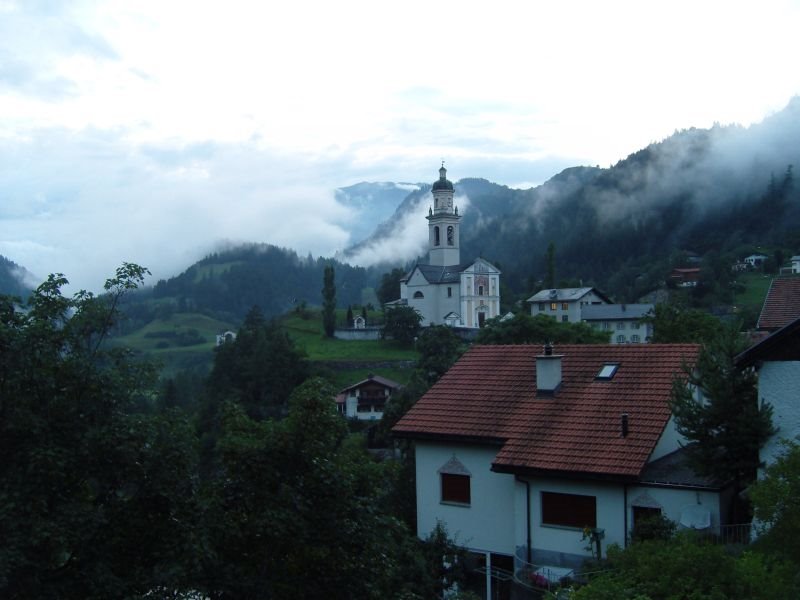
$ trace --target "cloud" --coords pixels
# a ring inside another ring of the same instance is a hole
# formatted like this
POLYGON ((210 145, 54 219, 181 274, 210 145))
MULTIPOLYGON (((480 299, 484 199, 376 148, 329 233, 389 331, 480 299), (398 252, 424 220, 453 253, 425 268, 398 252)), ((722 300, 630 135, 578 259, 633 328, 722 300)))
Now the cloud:
MULTIPOLYGON (((384 229, 380 228, 377 234, 342 257, 350 263, 366 267, 384 264, 394 265, 411 260, 427 252, 428 238, 428 228, 426 224, 426 217, 432 202, 428 191, 415 194, 407 200, 401 212, 393 217, 392 227, 384 229)), ((458 207, 461 214, 467 211, 470 203, 467 195, 457 194, 454 198, 454 205, 458 207)))
POLYGON ((88 31, 79 24, 80 15, 72 13, 68 2, 9 2, 0 8, 0 92, 11 92, 47 101, 60 100, 76 96, 79 91, 75 82, 61 71, 60 65, 68 58, 81 57, 101 61, 115 61, 120 58, 111 45, 102 35, 88 31))
MULTIPOLYGON (((204 255, 222 239, 269 243, 319 255, 330 255, 348 242, 348 232, 338 224, 349 217, 333 198, 333 185, 318 184, 319 167, 246 144, 150 145, 141 149, 126 142, 123 131, 113 137, 106 132, 86 131, 77 134, 62 130, 28 132, 29 142, 0 140, 0 188, 2 192, 0 219, 0 252, 41 277, 52 271, 64 272, 78 287, 94 289, 124 260, 148 265, 156 277, 170 277, 204 255)), ((328 164, 332 177, 339 166, 328 164)))

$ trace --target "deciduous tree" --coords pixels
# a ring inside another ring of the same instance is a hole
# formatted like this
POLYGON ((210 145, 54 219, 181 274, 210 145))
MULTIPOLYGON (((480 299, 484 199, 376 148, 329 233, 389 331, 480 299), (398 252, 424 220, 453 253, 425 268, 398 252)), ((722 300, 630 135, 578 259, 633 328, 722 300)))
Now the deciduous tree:
POLYGON ((763 478, 759 479, 749 490, 749 496, 753 505, 755 518, 761 525, 762 547, 767 551, 792 560, 796 565, 800 565, 800 445, 795 441, 786 440, 784 444, 784 449, 775 462, 766 468, 763 478))
POLYGON ((520 312, 512 318, 507 320, 496 318, 489 320, 476 338, 476 343, 483 344, 542 344, 546 342, 557 343, 609 343, 609 333, 597 330, 584 323, 561 323, 550 317, 543 315, 531 316, 520 312))
POLYGON ((103 343, 119 315, 118 309, 121 297, 141 284, 148 270, 126 263, 106 282, 104 295, 96 296, 83 290, 68 298, 60 290, 68 282, 62 275, 52 275, 32 294, 26 310, 21 310, 8 298, 0 299, 0 487, 0 596, 7 598, 106 598, 138 597, 167 590, 171 594, 187 589, 192 555, 195 450, 191 428, 184 418, 170 411, 156 417, 138 410, 154 396, 153 366, 135 361, 127 350, 103 343))
POLYGON ((421 327, 422 316, 415 308, 408 306, 399 306, 387 310, 385 314, 385 323, 383 331, 384 338, 390 338, 395 340, 404 345, 410 345, 418 335, 421 327))

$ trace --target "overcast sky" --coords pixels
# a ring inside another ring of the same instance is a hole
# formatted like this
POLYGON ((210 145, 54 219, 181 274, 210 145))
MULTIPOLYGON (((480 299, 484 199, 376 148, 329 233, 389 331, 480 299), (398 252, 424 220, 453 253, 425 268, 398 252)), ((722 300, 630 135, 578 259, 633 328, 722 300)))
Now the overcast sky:
POLYGON ((451 178, 480 177, 518 188, 539 184, 569 165, 609 165, 679 129, 733 123, 749 125, 782 108, 800 91, 800 2, 777 1, 481 2, 280 1, 272 2, 0 0, 0 253, 41 277, 61 271, 77 286, 96 290, 123 260, 144 264, 159 278, 176 274, 224 240, 266 242, 326 257, 348 244, 348 215, 333 199, 333 189, 361 181, 432 182, 443 158, 451 178))

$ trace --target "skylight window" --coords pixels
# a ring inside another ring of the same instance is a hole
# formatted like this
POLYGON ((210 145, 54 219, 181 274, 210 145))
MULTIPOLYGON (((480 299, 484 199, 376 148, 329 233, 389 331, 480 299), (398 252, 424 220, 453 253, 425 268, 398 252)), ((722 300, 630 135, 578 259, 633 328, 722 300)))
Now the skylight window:
POLYGON ((613 378, 619 366, 619 363, 605 363, 599 372, 596 377, 598 379, 609 380, 613 378))

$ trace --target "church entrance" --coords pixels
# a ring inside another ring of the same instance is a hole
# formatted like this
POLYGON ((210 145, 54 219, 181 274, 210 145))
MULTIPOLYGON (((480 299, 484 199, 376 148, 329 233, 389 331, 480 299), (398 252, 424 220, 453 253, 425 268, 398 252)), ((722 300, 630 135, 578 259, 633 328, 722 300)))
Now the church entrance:
POLYGON ((479 312, 478 315, 478 324, 480 328, 483 328, 485 323, 485 313, 483 312, 479 312))

